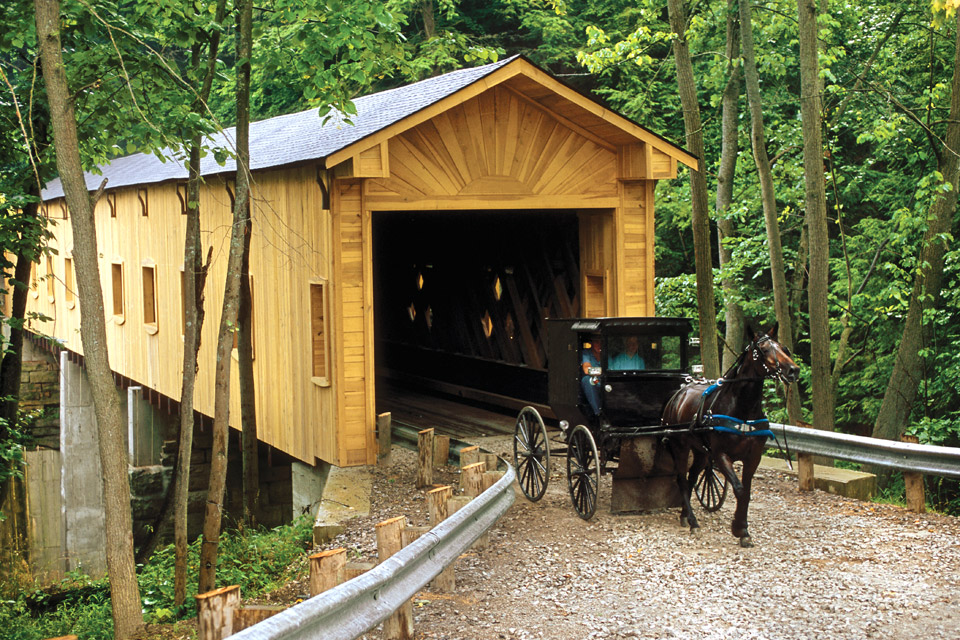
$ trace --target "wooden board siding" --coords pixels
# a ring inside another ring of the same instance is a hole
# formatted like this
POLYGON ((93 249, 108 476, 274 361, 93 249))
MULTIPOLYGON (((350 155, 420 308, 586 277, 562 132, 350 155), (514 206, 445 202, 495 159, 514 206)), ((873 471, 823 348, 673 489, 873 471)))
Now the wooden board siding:
POLYGON ((654 272, 653 249, 654 233, 652 209, 654 181, 627 181, 620 184, 621 203, 615 214, 616 238, 616 280, 617 314, 625 316, 654 316, 653 296, 654 288, 654 272))
POLYGON ((618 205, 616 177, 617 156, 614 147, 604 146, 580 133, 537 105, 524 99, 508 88, 497 86, 391 139, 389 147, 390 178, 371 178, 364 182, 364 197, 367 210, 505 209, 534 208, 610 208, 618 205))
POLYGON ((596 212, 580 212, 581 309, 581 314, 585 317, 600 317, 617 315, 618 311, 615 306, 618 297, 615 293, 616 282, 615 221, 615 210, 596 212))
POLYGON ((374 437, 374 398, 372 332, 372 278, 369 272, 370 215, 364 211, 361 183, 359 180, 337 179, 334 183, 332 194, 334 253, 334 315, 336 319, 334 375, 342 391, 339 397, 337 453, 341 465, 371 464, 376 462, 376 449, 374 437))
MULTIPOLYGON (((321 209, 321 191, 316 182, 315 166, 254 174, 254 233, 251 245, 251 271, 255 288, 254 320, 256 352, 254 361, 259 439, 312 465, 316 458, 339 463, 335 430, 336 385, 323 387, 312 382, 312 358, 309 313, 309 282, 330 279, 330 214, 321 209)), ((111 219, 108 198, 102 198, 96 212, 101 284, 104 294, 111 367, 119 373, 172 398, 179 399, 182 371, 182 314, 181 283, 185 222, 174 182, 147 187, 148 215, 143 217, 136 187, 115 190, 117 216, 111 219), (143 319, 142 265, 155 266, 157 315, 156 331, 151 333, 143 319), (123 265, 124 313, 122 324, 112 313, 112 267, 115 262, 123 265)), ((227 258, 231 200, 223 180, 214 176, 200 191, 203 249, 213 246, 213 260, 205 291, 206 319, 202 330, 200 364, 195 401, 198 412, 213 415, 213 365, 227 258)), ((71 309, 64 302, 64 258, 73 247, 70 223, 58 220, 51 245, 59 251, 53 262, 57 278, 55 303, 49 303, 46 295, 30 296, 30 309, 53 317, 49 322, 31 321, 31 330, 60 338, 68 349, 82 354, 79 304, 71 309)), ((239 426, 236 365, 232 367, 231 423, 239 426)))

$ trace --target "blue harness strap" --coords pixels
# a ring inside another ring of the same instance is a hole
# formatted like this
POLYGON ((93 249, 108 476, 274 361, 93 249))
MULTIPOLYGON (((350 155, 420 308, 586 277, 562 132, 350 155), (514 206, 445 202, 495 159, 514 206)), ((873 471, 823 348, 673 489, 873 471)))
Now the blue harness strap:
POLYGON ((769 421, 765 418, 746 421, 734 417, 721 414, 710 414, 704 418, 704 424, 719 432, 748 436, 762 436, 768 438, 773 438, 774 434, 769 428, 769 421), (746 426, 751 429, 746 431, 741 428, 741 426, 746 426))

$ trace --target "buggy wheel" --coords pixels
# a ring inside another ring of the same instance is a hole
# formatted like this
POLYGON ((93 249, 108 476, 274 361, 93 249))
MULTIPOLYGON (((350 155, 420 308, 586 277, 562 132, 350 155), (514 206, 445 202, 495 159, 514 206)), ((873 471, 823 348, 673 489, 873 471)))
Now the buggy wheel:
POLYGON ((714 512, 720 509, 725 500, 728 484, 726 479, 718 470, 713 467, 712 463, 708 463, 698 476, 694 487, 697 498, 704 509, 708 512, 714 512))
POLYGON ((593 436, 589 430, 582 425, 577 425, 570 435, 568 441, 567 472, 569 489, 574 508, 582 519, 589 520, 594 514, 596 510, 599 481, 599 462, 597 449, 593 436))
POLYGON ((514 466, 516 470, 517 480, 524 495, 530 500, 535 502, 541 499, 545 492, 549 480, 550 452, 545 425, 539 413, 535 408, 527 406, 522 409, 517 418, 514 437, 514 466))

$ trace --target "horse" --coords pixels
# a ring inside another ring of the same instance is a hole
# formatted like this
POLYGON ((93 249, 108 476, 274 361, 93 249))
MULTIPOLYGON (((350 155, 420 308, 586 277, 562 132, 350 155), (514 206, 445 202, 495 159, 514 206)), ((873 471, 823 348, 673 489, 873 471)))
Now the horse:
POLYGON ((770 379, 791 383, 797 381, 799 370, 788 350, 777 341, 778 324, 774 324, 768 331, 757 333, 747 326, 750 342, 724 377, 714 382, 702 380, 693 381, 679 389, 666 404, 662 416, 662 426, 689 424, 689 430, 664 438, 673 458, 682 500, 680 517, 681 525, 689 524, 691 533, 698 533, 699 524, 691 508, 691 491, 701 471, 718 468, 731 484, 737 503, 730 533, 739 539, 740 547, 753 547, 753 542, 748 531, 747 516, 752 480, 764 450, 766 438, 772 436, 762 408, 762 392, 764 381, 770 379), (743 462, 742 478, 738 478, 733 466, 734 461, 743 462), (693 460, 688 472, 686 467, 692 451, 693 460))

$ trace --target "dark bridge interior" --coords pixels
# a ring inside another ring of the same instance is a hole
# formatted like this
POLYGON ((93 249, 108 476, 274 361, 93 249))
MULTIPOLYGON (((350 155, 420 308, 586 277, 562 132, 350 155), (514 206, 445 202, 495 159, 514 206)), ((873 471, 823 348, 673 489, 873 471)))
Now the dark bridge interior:
POLYGON ((513 408, 522 403, 547 403, 545 317, 575 317, 579 310, 579 230, 577 213, 553 211, 529 212, 507 211, 447 212, 390 212, 373 214, 374 241, 375 320, 378 387, 386 380, 513 408))

